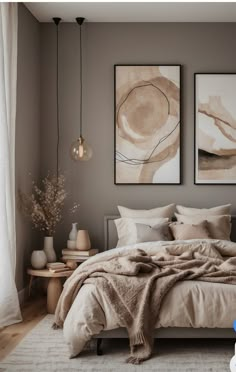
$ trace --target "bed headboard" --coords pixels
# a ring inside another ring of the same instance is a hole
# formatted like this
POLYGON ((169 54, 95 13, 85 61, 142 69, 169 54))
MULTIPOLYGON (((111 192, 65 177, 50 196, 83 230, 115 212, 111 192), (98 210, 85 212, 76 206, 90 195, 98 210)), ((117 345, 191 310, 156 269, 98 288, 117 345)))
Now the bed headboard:
MULTIPOLYGON (((118 215, 109 215, 104 217, 104 229, 105 245, 104 250, 108 250, 113 248, 116 247, 118 239, 116 227, 114 221, 116 219, 121 217, 118 215)), ((231 240, 235 242, 236 242, 236 215, 232 215, 232 227, 231 240)))
POLYGON ((118 215, 111 215, 109 216, 105 216, 104 219, 104 229, 105 245, 104 250, 108 250, 113 248, 116 247, 118 239, 118 237, 116 227, 114 221, 116 219, 121 217, 118 215))

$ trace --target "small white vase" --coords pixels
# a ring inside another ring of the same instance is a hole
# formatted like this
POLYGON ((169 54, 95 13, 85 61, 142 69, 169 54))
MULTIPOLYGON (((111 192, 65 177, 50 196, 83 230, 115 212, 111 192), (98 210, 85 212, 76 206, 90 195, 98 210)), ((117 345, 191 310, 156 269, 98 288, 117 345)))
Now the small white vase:
POLYGON ((56 254, 53 245, 53 237, 44 237, 44 251, 46 255, 48 264, 49 263, 54 262, 56 262, 57 258, 56 259, 56 254))
POLYGON ((31 264, 34 269, 43 269, 45 267, 47 262, 47 258, 45 252, 42 250, 35 250, 32 252, 31 259, 31 264))
POLYGON ((72 228, 69 235, 69 240, 74 241, 76 241, 77 237, 78 230, 77 229, 77 225, 79 224, 75 223, 72 223, 72 228))
POLYGON ((72 250, 75 249, 76 249, 76 239, 75 241, 73 240, 67 240, 67 248, 72 250))
POLYGON ((89 235, 87 230, 79 230, 77 235, 76 246, 77 249, 83 251, 89 250, 91 247, 91 245, 89 235))

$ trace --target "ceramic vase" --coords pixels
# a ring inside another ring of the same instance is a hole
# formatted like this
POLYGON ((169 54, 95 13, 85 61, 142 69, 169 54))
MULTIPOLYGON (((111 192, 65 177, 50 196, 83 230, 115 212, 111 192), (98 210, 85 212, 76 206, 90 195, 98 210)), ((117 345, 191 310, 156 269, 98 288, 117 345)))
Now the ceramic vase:
POLYGON ((91 247, 91 245, 89 235, 87 230, 79 230, 77 235, 76 246, 77 249, 83 251, 89 250, 91 247))
POLYGON ((72 250, 75 249, 76 249, 76 239, 75 241, 73 240, 67 240, 67 248, 72 250))
POLYGON ((79 224, 75 223, 72 223, 72 228, 69 235, 69 240, 72 241, 76 241, 77 237, 78 230, 77 229, 77 225, 79 224))
POLYGON ((42 250, 35 250, 32 252, 31 259, 31 264, 34 269, 43 269, 45 267, 47 262, 47 258, 45 252, 42 250))
POLYGON ((46 255, 48 264, 49 263, 54 262, 56 262, 56 255, 53 244, 53 237, 44 237, 44 251, 46 255))

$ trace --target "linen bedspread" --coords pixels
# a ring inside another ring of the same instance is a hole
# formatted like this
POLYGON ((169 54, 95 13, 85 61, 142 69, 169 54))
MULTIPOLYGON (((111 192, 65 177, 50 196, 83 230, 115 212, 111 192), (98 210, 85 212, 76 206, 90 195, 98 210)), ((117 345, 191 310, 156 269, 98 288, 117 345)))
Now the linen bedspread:
MULTIPOLYGON (((106 325, 105 315, 109 312, 114 315, 118 327, 125 327, 129 334, 131 350, 131 354, 128 361, 132 363, 138 363, 150 357, 152 349, 153 331, 159 319, 164 298, 178 282, 187 281, 201 281, 212 283, 236 284, 236 244, 228 241, 210 240, 192 240, 184 241, 146 243, 117 249, 102 253, 82 264, 66 282, 56 310, 55 321, 56 326, 62 326, 73 303, 79 291, 84 291, 85 286, 94 285, 99 291, 99 295, 92 298, 96 303, 95 312, 88 323, 94 323, 94 327, 88 324, 84 324, 76 338, 73 323, 74 316, 68 316, 71 326, 66 324, 65 336, 72 356, 79 354, 89 337, 100 332, 106 325), (99 304, 99 296, 102 300, 99 304), (89 329, 89 334, 85 331, 89 329)), ((210 313, 205 315, 210 318, 210 313)))

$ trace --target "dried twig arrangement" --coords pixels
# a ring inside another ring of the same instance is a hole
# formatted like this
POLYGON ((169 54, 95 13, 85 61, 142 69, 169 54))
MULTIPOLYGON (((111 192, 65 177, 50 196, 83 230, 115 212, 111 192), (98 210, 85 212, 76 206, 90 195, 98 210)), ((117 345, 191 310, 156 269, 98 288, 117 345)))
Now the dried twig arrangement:
MULTIPOLYGON (((51 236, 55 233, 56 227, 62 218, 62 209, 64 205, 64 202, 68 194, 65 189, 65 177, 62 175, 57 176, 59 177, 47 175, 42 181, 42 187, 37 186, 35 182, 33 182, 33 187, 32 194, 28 195, 20 191, 19 190, 19 195, 20 207, 24 214, 30 218, 34 227, 39 230, 43 232, 48 236, 51 236)), ((75 205, 75 208, 78 208, 78 205, 75 205)))

